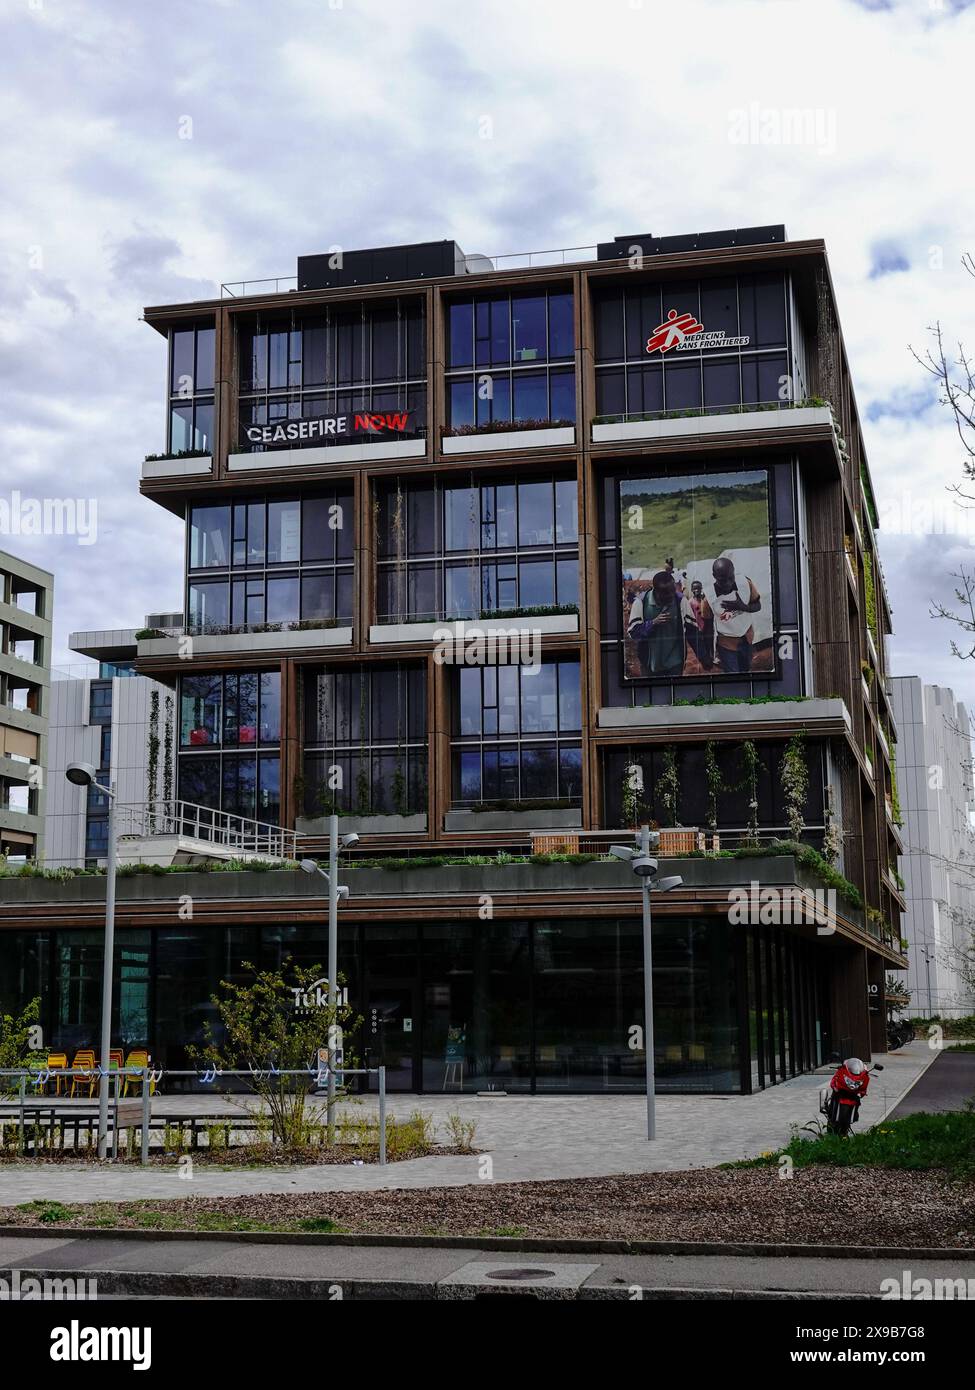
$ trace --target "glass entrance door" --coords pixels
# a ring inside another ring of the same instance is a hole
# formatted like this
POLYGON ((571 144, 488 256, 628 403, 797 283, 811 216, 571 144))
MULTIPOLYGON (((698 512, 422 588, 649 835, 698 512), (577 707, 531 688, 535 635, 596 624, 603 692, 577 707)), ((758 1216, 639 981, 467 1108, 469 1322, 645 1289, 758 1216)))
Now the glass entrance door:
MULTIPOLYGON (((387 1090, 412 1092, 419 1089, 417 1071, 420 1032, 417 993, 414 984, 370 982, 365 1022, 365 1042, 369 1067, 385 1065, 387 1090)), ((369 1077, 369 1090, 378 1089, 378 1078, 369 1077)))

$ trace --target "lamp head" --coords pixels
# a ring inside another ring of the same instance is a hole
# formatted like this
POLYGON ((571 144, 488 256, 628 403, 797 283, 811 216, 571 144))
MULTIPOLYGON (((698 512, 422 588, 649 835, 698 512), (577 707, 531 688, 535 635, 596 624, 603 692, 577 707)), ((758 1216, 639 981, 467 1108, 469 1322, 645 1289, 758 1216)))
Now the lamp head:
POLYGON ((624 862, 632 862, 637 855, 638 851, 630 847, 622 845, 611 845, 609 849, 609 854, 624 862))
POLYGON ((319 866, 316 861, 309 859, 302 859, 299 866, 301 870, 308 874, 313 874, 319 872, 319 866))
POLYGON ((350 893, 350 888, 346 885, 338 885, 336 888, 336 897, 341 900, 349 897, 350 893))
POLYGON ((631 861, 631 866, 635 874, 642 878, 647 878, 655 876, 658 871, 658 865, 656 859, 642 853, 634 856, 631 861))
POLYGON ((68 765, 65 771, 66 780, 77 786, 88 786, 94 784, 96 780, 96 769, 90 763, 80 762, 75 762, 68 765))
POLYGON ((656 891, 663 892, 672 890, 682 886, 683 880, 681 876, 669 876, 659 880, 655 885, 656 891))
POLYGON ((345 848, 350 848, 359 843, 360 836, 355 832, 349 832, 341 837, 341 845, 345 848))

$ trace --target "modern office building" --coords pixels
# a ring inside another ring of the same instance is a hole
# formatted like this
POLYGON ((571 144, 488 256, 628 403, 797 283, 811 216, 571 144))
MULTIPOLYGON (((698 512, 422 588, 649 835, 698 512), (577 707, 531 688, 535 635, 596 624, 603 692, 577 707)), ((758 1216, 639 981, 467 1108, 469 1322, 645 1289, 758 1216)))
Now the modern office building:
POLYGON ((971 724, 967 707, 946 687, 925 684, 918 676, 894 677, 892 695, 898 732, 897 785, 904 824, 904 848, 901 863, 907 907, 903 920, 910 964, 906 983, 910 991, 912 1014, 954 1017, 975 1014, 975 838, 971 724))
MULTIPOLYGON (((107 853, 108 803, 102 794, 66 781, 65 770, 71 763, 84 762, 95 767, 99 784, 115 787, 119 805, 133 809, 173 797, 175 760, 175 701, 172 689, 136 673, 137 629, 73 633, 69 638, 69 649, 92 660, 69 678, 54 680, 51 687, 45 865, 50 868, 103 866, 107 853)), ((153 615, 146 624, 168 622, 166 615, 153 615)), ((124 817, 120 821, 121 831, 129 827, 124 817)))
POLYGON ((50 678, 53 592, 53 575, 12 555, 0 551, 0 857, 31 860, 42 857, 44 845, 45 779, 50 678))
MULTIPOLYGON (((220 299, 145 310, 164 346, 169 407, 162 452, 145 460, 141 493, 186 521, 183 629, 140 633, 136 669, 174 694, 178 796, 187 803, 273 823, 304 835, 301 853, 323 853, 327 813, 361 834, 340 915, 340 961, 372 1047, 380 1030, 395 1086, 441 1089, 447 1056, 463 1051, 465 1086, 530 1091, 640 1089, 644 1062, 633 1033, 643 1014, 640 898, 634 876, 621 862, 510 863, 537 849, 599 854, 645 820, 658 824, 684 885, 655 903, 656 1068, 661 1089, 750 1092, 842 1054, 885 1050, 881 997, 887 969, 903 969, 891 760, 896 734, 885 665, 890 615, 876 548, 874 500, 824 246, 773 226, 683 237, 628 236, 559 257, 468 258, 452 241, 299 259, 295 281, 224 287, 220 299), (817 923, 779 910, 790 889, 828 884, 831 895, 817 923), (474 863, 396 870, 390 859, 477 856, 474 863)), ((324 913, 314 880, 290 872, 123 881, 118 931, 130 1017, 165 1066, 196 1036, 213 990, 246 961, 324 960, 324 913), (192 922, 178 917, 179 894, 192 894, 192 922)), ((99 907, 74 886, 23 883, 12 931, 0 936, 26 991, 35 980, 57 1025, 80 1037, 88 1018, 65 982, 95 968, 99 907)))

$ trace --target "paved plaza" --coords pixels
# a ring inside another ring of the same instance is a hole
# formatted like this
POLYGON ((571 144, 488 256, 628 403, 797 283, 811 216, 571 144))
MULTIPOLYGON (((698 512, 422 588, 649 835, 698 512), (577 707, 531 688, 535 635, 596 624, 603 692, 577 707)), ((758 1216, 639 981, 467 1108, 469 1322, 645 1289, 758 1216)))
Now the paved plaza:
MULTIPOLYGON (((829 1067, 750 1096, 662 1096, 657 1101, 657 1140, 646 1141, 646 1099, 640 1095, 508 1096, 447 1095, 395 1096, 389 1099, 389 1113, 401 1118, 418 1109, 432 1116, 440 1142, 448 1142, 444 1122, 451 1113, 476 1122, 475 1145, 480 1153, 468 1156, 426 1157, 387 1165, 332 1165, 232 1170, 196 1163, 188 1180, 172 1169, 77 1165, 17 1164, 0 1166, 0 1206, 42 1198, 78 1201, 199 1196, 225 1196, 252 1193, 453 1186, 489 1181, 509 1182, 687 1169, 752 1157, 787 1143, 794 1129, 818 1118, 818 1096, 833 1070, 829 1067)), ((873 1078, 860 1127, 873 1125, 889 1114, 939 1054, 920 1040, 885 1058, 883 1072, 873 1078)), ((217 1097, 189 1096, 159 1098, 158 1104, 172 1114, 218 1109, 217 1097)), ((361 1101, 361 1111, 376 1109, 375 1096, 361 1101)), ((223 1100, 218 1105, 232 1114, 235 1102, 223 1100)))

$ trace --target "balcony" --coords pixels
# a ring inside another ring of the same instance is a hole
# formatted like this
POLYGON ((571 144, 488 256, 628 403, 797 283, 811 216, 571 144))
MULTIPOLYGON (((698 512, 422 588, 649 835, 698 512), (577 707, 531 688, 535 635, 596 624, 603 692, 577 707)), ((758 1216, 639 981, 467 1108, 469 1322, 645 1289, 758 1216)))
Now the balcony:
POLYGON ((382 438, 354 443, 290 449, 272 449, 255 452, 231 453, 228 458, 228 471, 237 473, 329 465, 343 465, 395 459, 423 458, 427 451, 427 442, 424 437, 406 439, 382 438))
POLYGON ((752 737, 757 732, 774 732, 781 727, 798 725, 818 735, 851 733, 852 721, 844 701, 838 698, 796 697, 734 702, 717 701, 687 704, 607 707, 599 709, 598 726, 599 732, 676 732, 699 733, 701 737, 710 737, 719 732, 745 731, 752 737))
POLYGON ((270 652, 326 649, 352 645, 352 627, 323 623, 319 625, 296 622, 292 624, 264 624, 259 629, 239 628, 214 628, 202 631, 191 626, 165 632, 146 628, 137 635, 138 658, 175 658, 183 660, 206 656, 233 654, 258 655, 270 652))
POLYGON ((141 477, 145 481, 163 478, 209 476, 213 471, 213 456, 191 453, 171 455, 147 456, 143 464, 141 477))
POLYGON ((490 429, 459 434, 444 434, 441 443, 442 454, 447 456, 556 447, 575 447, 575 426, 569 422, 534 422, 521 428, 513 421, 513 428, 504 430, 490 429))
POLYGON ((369 629, 369 642, 376 645, 408 642, 419 643, 433 643, 448 639, 456 644, 482 637, 486 639, 528 634, 534 635, 575 634, 579 632, 579 616, 577 612, 534 614, 503 614, 475 619, 443 619, 435 621, 398 621, 371 625, 369 629))
POLYGON ((611 444, 681 437, 705 437, 714 435, 795 428, 825 427, 832 431, 832 413, 826 404, 776 402, 772 403, 707 407, 675 412, 655 412, 645 415, 598 417, 592 422, 592 442, 611 444))

